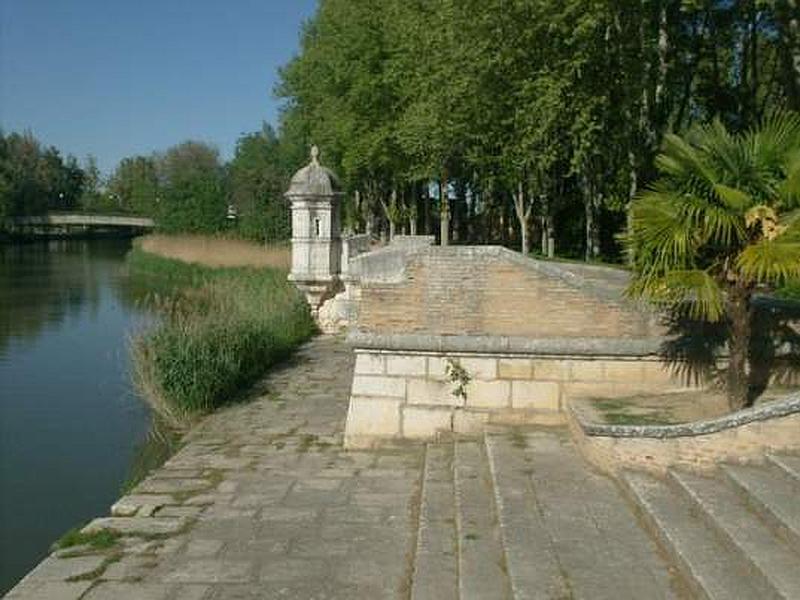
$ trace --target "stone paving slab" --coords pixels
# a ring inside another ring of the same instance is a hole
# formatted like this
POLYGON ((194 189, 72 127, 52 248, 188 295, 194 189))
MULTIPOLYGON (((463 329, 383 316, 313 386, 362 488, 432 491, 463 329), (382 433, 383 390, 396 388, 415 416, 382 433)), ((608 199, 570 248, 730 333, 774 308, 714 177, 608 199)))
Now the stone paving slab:
MULTIPOLYGON (((368 452, 344 451, 342 441, 352 370, 352 352, 339 338, 315 338, 289 363, 260 383, 256 400, 213 414, 185 437, 185 445, 167 463, 114 505, 113 516, 95 519, 86 531, 114 530, 121 536, 110 548, 94 551, 90 545, 59 551, 41 563, 8 597, 17 600, 87 600, 384 599, 443 600, 497 598, 583 599, 684 597, 671 584, 670 565, 658 554, 614 482, 583 464, 565 430, 542 430, 492 433, 482 438, 444 440, 426 445, 405 445, 368 452)), ((752 597, 753 581, 729 573, 723 543, 703 538, 693 527, 703 525, 687 501, 674 506, 663 481, 629 480, 630 489, 672 528, 669 533, 682 558, 702 561, 703 577, 719 584, 713 597, 752 597)))

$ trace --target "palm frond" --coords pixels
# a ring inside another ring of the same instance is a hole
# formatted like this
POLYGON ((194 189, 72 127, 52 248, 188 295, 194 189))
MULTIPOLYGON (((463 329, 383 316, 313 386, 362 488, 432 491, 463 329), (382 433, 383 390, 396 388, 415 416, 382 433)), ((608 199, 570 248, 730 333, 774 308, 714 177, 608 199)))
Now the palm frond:
POLYGON ((666 307, 680 307, 689 318, 707 320, 713 322, 719 321, 725 313, 724 298, 721 288, 713 276, 706 271, 697 269, 670 271, 661 275, 653 275, 634 278, 626 293, 631 297, 644 299, 652 303, 666 307))
POLYGON ((687 194, 682 196, 679 209, 690 219, 696 229, 698 239, 703 243, 711 242, 729 245, 737 242, 744 238, 745 232, 743 219, 739 214, 732 212, 724 207, 708 201, 704 198, 687 194))
POLYGON ((739 212, 742 212, 753 205, 753 199, 749 194, 742 190, 727 186, 723 184, 715 184, 713 188, 717 196, 726 207, 739 212))
POLYGON ((736 266, 740 274, 745 278, 754 282, 772 284, 778 284, 787 280, 800 277, 800 242, 785 242, 778 240, 763 240, 746 248, 737 257, 736 266))
POLYGON ((697 245, 697 229, 692 219, 678 209, 680 205, 673 194, 653 190, 633 202, 632 209, 632 242, 638 252, 649 257, 661 269, 665 269, 687 266, 697 245))
POLYGON ((704 160, 703 153, 686 140, 674 134, 667 134, 664 140, 661 154, 656 157, 656 164, 661 172, 672 178, 683 188, 700 183, 709 187, 718 181, 718 177, 711 167, 704 160))

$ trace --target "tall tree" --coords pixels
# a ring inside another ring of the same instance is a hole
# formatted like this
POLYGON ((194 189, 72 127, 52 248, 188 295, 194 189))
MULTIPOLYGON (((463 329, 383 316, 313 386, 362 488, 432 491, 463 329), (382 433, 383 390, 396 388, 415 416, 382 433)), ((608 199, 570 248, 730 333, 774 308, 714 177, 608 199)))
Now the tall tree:
POLYGON ((158 209, 158 224, 163 230, 175 232, 180 231, 187 232, 212 233, 225 227, 226 207, 221 166, 217 149, 199 141, 187 141, 171 148, 158 158, 159 185, 164 193, 158 209))
POLYGON ((236 207, 238 215, 238 230, 244 237, 260 241, 286 240, 290 235, 289 212, 283 198, 289 175, 282 162, 280 143, 274 131, 265 124, 260 132, 243 135, 238 139, 234 157, 228 166, 228 202, 236 207))

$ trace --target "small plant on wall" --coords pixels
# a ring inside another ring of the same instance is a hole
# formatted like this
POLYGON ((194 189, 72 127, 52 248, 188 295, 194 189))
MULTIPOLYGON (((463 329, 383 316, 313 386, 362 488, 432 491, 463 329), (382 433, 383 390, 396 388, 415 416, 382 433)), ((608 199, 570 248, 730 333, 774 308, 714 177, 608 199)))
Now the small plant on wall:
POLYGON ((454 396, 466 401, 467 397, 467 388, 472 378, 457 359, 448 358, 446 361, 446 374, 447 378, 454 386, 451 392, 454 396))

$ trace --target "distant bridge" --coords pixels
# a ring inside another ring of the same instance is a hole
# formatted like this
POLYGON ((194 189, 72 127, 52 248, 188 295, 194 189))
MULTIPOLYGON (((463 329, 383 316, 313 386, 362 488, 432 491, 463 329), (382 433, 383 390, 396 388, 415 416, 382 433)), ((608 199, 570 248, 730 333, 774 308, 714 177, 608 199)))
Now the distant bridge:
POLYGON ((50 214, 14 217, 4 220, 7 231, 13 235, 24 236, 63 236, 87 234, 105 234, 124 233, 135 235, 155 228, 155 223, 153 219, 146 217, 119 215, 49 213, 50 214))

